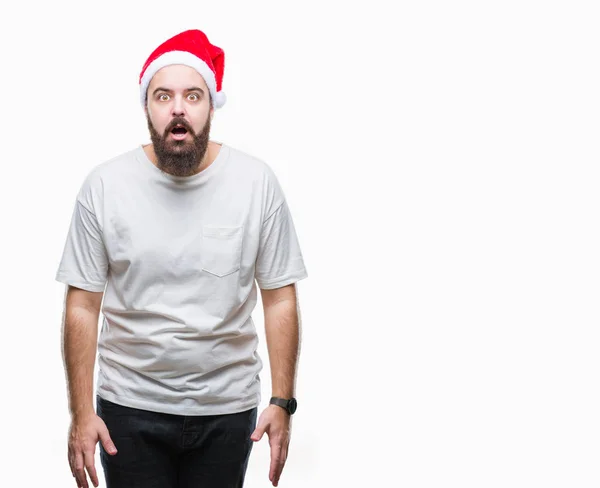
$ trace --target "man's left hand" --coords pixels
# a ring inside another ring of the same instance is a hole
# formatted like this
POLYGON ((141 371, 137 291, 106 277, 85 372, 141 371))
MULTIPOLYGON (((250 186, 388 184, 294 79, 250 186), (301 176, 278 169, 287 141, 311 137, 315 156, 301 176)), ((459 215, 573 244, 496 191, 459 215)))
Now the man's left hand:
POLYGON ((287 458, 288 449, 290 438, 290 415, 281 407, 274 405, 269 405, 261 414, 256 428, 251 436, 251 440, 256 442, 260 440, 266 431, 269 438, 269 442, 271 451, 271 461, 269 475, 269 479, 274 486, 277 487, 284 466, 287 458))

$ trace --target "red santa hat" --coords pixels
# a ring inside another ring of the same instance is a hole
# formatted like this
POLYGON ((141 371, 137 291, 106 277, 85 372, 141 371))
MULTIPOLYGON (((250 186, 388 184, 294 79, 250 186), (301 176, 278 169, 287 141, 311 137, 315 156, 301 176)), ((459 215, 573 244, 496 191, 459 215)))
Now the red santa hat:
POLYGON ((194 69, 203 77, 208 88, 215 108, 221 108, 225 103, 226 97, 222 90, 222 82, 224 70, 224 53, 222 49, 210 43, 206 35, 201 30, 186 30, 167 40, 154 50, 145 63, 139 76, 141 106, 146 106, 147 89, 153 76, 162 68, 171 65, 179 64, 188 66, 194 69))

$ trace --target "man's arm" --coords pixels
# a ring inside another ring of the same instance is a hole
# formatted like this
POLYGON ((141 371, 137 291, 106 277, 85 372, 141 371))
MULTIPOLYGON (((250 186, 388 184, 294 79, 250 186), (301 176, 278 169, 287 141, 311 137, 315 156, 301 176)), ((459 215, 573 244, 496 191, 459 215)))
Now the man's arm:
POLYGON ((65 364, 71 421, 68 443, 68 461, 78 487, 88 488, 86 473, 96 488, 99 483, 94 460, 95 447, 99 439, 109 454, 114 455, 117 451, 104 422, 95 413, 93 397, 93 377, 97 347, 98 320, 103 294, 102 292, 92 292, 69 286, 66 295, 63 325, 63 359, 65 364))
POLYGON ((93 401, 93 377, 97 347, 98 321, 103 294, 102 292, 92 292, 70 286, 68 286, 66 296, 63 325, 63 357, 66 373, 70 412, 72 417, 81 417, 94 412, 93 401))
POLYGON ((272 396, 288 399, 294 396, 296 380, 300 341, 300 324, 295 284, 271 290, 261 290, 264 313, 265 331, 271 372, 272 396))
MULTIPOLYGON (((300 340, 300 322, 295 283, 281 288, 261 291, 264 311, 266 338, 270 364, 272 384, 272 396, 288 399, 294 396, 300 340)), ((258 442, 266 431, 268 435, 271 452, 271 463, 269 473, 269 478, 273 486, 277 486, 286 461, 290 437, 290 416, 287 411, 278 406, 269 405, 261 415, 256 428, 250 439, 258 442)))

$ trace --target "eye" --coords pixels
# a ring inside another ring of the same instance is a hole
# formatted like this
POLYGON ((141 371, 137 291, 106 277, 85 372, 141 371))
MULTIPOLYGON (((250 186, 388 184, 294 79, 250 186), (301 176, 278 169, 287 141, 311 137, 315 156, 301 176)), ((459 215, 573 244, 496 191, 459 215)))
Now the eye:
POLYGON ((165 93, 163 93, 158 95, 158 100, 161 101, 168 101, 169 99, 169 95, 165 93))
POLYGON ((188 99, 191 101, 198 101, 200 98, 198 94, 196 93, 192 93, 188 95, 188 99))

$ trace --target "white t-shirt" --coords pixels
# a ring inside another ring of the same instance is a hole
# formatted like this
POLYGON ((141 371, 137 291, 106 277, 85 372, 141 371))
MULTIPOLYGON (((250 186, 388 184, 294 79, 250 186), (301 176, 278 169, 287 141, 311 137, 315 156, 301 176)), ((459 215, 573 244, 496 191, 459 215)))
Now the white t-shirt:
POLYGON ((103 319, 98 345, 98 370, 97 393, 107 400, 130 407, 181 415, 208 415, 239 412, 259 405, 261 398, 259 373, 263 364, 257 352, 257 336, 251 314, 257 302, 257 288, 273 289, 297 282, 307 276, 293 221, 282 190, 272 169, 264 162, 223 143, 216 159, 208 168, 190 177, 177 177, 164 173, 149 160, 141 146, 97 166, 87 176, 78 194, 63 254, 56 277, 57 281, 90 291, 104 292, 102 309, 103 319))

